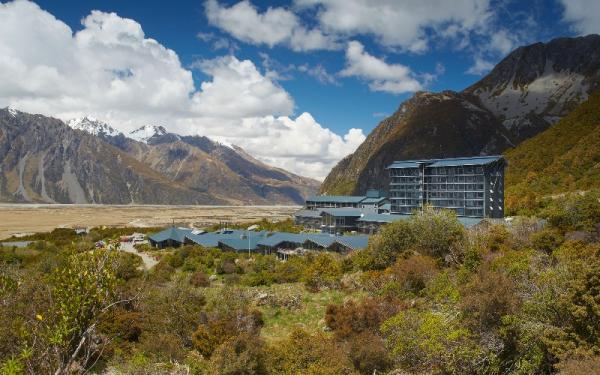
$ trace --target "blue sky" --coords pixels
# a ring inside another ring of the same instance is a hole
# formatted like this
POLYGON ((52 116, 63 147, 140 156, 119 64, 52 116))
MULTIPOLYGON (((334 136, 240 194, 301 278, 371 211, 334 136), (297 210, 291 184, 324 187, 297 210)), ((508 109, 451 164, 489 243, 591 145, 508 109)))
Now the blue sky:
MULTIPOLYGON (((147 36, 155 39, 178 54, 183 64, 189 67, 195 60, 211 58, 222 55, 227 50, 214 48, 215 39, 203 40, 198 37, 199 33, 212 33, 215 37, 226 38, 237 47, 234 53, 239 59, 250 59, 258 65, 263 61, 259 53, 265 53, 283 66, 308 64, 315 65, 321 64, 332 76, 344 68, 344 51, 324 51, 296 52, 285 46, 256 45, 240 41, 217 27, 210 25, 205 14, 204 3, 200 0, 181 0, 169 2, 167 7, 164 1, 146 0, 143 6, 133 1, 49 1, 37 1, 37 3, 76 30, 81 28, 81 19, 95 9, 107 12, 115 12, 120 16, 133 19, 141 24, 147 36)), ((338 133, 344 133, 351 128, 361 128, 368 132, 379 122, 384 114, 391 115, 403 100, 411 96, 411 92, 400 94, 373 92, 358 78, 338 78, 338 84, 324 84, 309 76, 290 72, 280 84, 293 95, 296 103, 296 112, 309 111, 319 121, 338 133)), ((480 78, 480 74, 470 74, 466 71, 473 65, 472 52, 468 50, 456 50, 451 43, 439 42, 424 53, 396 52, 378 44, 372 37, 367 35, 358 37, 370 53, 380 57, 385 56, 388 63, 399 63, 412 67, 418 73, 435 73, 437 64, 444 66, 445 72, 434 81, 424 87, 427 91, 462 90, 480 78)), ((509 30, 528 28, 529 17, 536 22, 537 30, 529 30, 519 41, 526 43, 549 40, 559 36, 570 36, 579 34, 562 20, 563 6, 556 0, 534 0, 530 1, 506 1, 494 2, 490 7, 496 9, 502 19, 498 25, 509 30)), ((289 1, 251 1, 259 13, 263 13, 270 7, 293 7, 289 1)), ((486 61, 496 63, 502 58, 503 53, 488 54, 486 61)), ((207 77, 199 71, 193 70, 195 80, 198 84, 207 77)), ((221 1, 222 6, 232 6, 240 1, 221 1)), ((308 22, 315 22, 304 12, 298 12, 308 22)))
POLYGON ((0 104, 65 118, 86 115, 97 117, 126 132, 151 121, 177 132, 208 135, 225 143, 237 143, 264 161, 321 179, 336 161, 356 148, 370 131, 416 91, 462 90, 479 79, 511 50, 521 45, 563 36, 575 36, 599 31, 598 0, 537 0, 377 1, 356 0, 230 1, 219 0, 173 1, 46 1, 5 3, 0 8, 0 22, 5 17, 0 53, 15 58, 6 64, 12 70, 21 62, 35 78, 49 67, 57 71, 53 79, 68 81, 80 74, 83 78, 73 82, 73 91, 58 89, 52 101, 47 100, 56 84, 44 74, 34 89, 20 84, 0 90, 0 104), (74 67, 56 56, 71 54, 79 61, 74 67), (89 99, 75 93, 86 85, 93 87, 89 99), (22 29, 44 24, 38 33, 22 29))

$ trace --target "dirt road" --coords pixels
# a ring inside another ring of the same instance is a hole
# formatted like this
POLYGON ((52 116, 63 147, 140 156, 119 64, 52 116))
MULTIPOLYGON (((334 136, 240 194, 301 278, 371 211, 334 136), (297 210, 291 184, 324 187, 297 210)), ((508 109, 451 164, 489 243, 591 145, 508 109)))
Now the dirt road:
POLYGON ((205 226, 221 222, 250 222, 266 218, 270 220, 280 220, 288 218, 300 207, 290 206, 178 206, 118 205, 52 205, 0 204, 0 240, 15 234, 25 234, 49 231, 59 227, 67 227, 120 226, 145 227, 162 226, 173 223, 180 225, 187 225, 192 224, 197 227, 205 226))

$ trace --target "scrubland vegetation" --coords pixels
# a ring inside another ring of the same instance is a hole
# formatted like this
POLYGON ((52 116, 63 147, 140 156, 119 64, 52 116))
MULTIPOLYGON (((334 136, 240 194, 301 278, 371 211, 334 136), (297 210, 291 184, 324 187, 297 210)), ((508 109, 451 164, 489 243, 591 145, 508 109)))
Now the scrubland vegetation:
POLYGON ((0 248, 0 366, 3 374, 85 373, 126 374, 470 374, 591 374, 600 372, 600 202, 597 195, 589 194, 556 200, 537 213, 546 220, 530 218, 515 219, 510 225, 489 225, 466 231, 450 213, 427 210, 410 220, 392 223, 371 239, 368 249, 347 255, 316 253, 281 262, 274 256, 239 254, 194 246, 162 250, 159 264, 145 272, 136 254, 92 248, 94 240, 123 234, 98 231, 82 238, 60 230, 34 238, 39 241, 24 249, 0 248))

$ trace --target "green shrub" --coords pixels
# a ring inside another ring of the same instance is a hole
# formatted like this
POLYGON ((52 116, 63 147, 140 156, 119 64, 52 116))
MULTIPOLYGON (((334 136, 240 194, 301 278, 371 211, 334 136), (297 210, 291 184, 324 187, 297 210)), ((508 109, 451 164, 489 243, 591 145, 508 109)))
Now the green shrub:
POLYGON ((201 271, 195 271, 190 277, 190 284, 196 287, 209 287, 210 285, 210 281, 206 274, 201 271))

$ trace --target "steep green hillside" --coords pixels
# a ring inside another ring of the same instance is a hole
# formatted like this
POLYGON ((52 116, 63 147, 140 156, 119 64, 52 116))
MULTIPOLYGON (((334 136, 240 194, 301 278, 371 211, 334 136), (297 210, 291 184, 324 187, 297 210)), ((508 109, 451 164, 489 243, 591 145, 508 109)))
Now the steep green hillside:
POLYGON ((509 163, 506 176, 506 197, 507 212, 512 213, 535 207, 541 198, 562 193, 600 189, 600 91, 597 91, 578 107, 552 127, 524 142, 515 148, 507 151, 505 155, 509 163))

